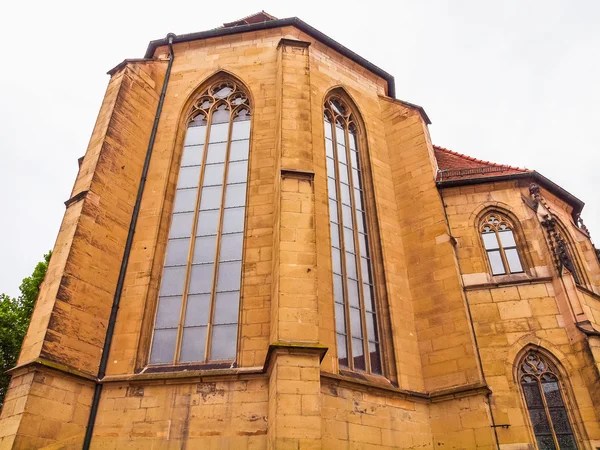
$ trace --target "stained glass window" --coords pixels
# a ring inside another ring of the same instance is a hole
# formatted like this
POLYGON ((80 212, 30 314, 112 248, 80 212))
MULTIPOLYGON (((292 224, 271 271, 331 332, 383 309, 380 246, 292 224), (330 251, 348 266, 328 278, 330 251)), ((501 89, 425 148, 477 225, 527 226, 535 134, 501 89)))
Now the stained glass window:
POLYGON ((150 360, 150 364, 169 364, 235 360, 236 356, 241 280, 250 130, 250 109, 248 96, 234 81, 219 81, 210 86, 194 104, 185 139, 159 295, 150 360))
POLYGON ((481 227, 481 235, 493 275, 503 275, 509 273, 518 273, 523 272, 523 268, 514 236, 513 227, 509 220, 501 214, 495 212, 486 216, 482 222, 481 227))
POLYGON ((381 374, 380 344, 373 284, 373 274, 369 241, 362 170, 360 159, 361 146, 355 117, 345 101, 335 95, 326 100, 324 118, 329 204, 336 332, 339 365, 349 369, 381 374))
POLYGON ((539 450, 577 450, 577 446, 563 398, 556 370, 552 366, 540 353, 530 350, 523 359, 519 367, 519 376, 531 422, 539 450))

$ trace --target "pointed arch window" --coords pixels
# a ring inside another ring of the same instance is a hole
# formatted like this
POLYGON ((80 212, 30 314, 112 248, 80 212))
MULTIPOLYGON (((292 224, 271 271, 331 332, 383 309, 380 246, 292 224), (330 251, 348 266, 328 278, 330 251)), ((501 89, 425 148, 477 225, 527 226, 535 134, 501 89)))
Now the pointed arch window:
POLYGON ((493 275, 502 275, 512 273, 520 273, 524 271, 513 231, 514 227, 509 219, 504 215, 494 212, 487 215, 482 221, 480 230, 483 242, 488 258, 493 275))
POLYGON ((202 363, 212 361, 232 361, 236 358, 241 280, 251 113, 248 96, 236 82, 222 80, 212 84, 193 105, 186 134, 179 173, 162 277, 150 356, 150 364, 202 363))
POLYGON ((558 372, 544 356, 533 350, 526 353, 519 366, 519 378, 539 450, 577 450, 577 445, 564 400, 563 389, 559 381, 558 372))
POLYGON ((334 95, 326 99, 324 118, 331 240, 334 297, 338 360, 341 367, 378 374, 382 373, 376 305, 373 286, 373 274, 366 216, 362 169, 360 161, 360 146, 359 131, 354 114, 343 99, 334 95))

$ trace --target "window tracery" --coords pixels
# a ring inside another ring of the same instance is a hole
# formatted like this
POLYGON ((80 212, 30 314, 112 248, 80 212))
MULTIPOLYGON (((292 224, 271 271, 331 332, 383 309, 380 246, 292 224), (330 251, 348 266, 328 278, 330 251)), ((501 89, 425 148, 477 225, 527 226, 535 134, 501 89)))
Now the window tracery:
POLYGON ((242 266, 251 112, 248 96, 240 85, 230 80, 220 80, 210 85, 193 104, 189 119, 179 173, 161 283, 149 364, 169 364, 217 361, 233 361, 236 357, 242 266))

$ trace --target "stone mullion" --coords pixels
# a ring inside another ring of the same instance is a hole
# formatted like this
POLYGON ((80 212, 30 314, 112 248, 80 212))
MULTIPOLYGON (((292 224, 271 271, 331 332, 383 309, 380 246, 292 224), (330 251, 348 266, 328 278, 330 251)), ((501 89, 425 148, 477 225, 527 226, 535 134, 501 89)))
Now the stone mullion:
MULTIPOLYGON (((224 205, 226 193, 226 184, 229 167, 229 158, 232 134, 234 115, 232 109, 228 110, 230 114, 225 156, 224 157, 224 165, 222 187, 218 224, 217 229, 213 276, 210 298, 205 345, 204 362, 210 361, 210 352, 212 340, 212 334, 216 297, 216 286, 218 279, 219 261, 222 236, 223 219, 225 206, 224 205)), ((240 292, 240 301, 241 299, 241 290, 240 292)))
MULTIPOLYGON (((181 348, 183 336, 183 325, 187 308, 188 290, 191 277, 192 262, 196 239, 196 231, 202 192, 202 186, 205 173, 211 122, 214 109, 213 107, 209 112, 206 122, 206 127, 205 140, 203 150, 198 188, 192 222, 192 227, 190 239, 190 246, 188 252, 188 257, 182 295, 180 314, 177 331, 176 343, 173 360, 173 364, 177 364, 179 360, 179 356, 181 348)), ((152 349, 152 342, 149 348, 152 349)), ((154 332, 153 337, 154 340, 154 332)))
MULTIPOLYGON (((370 374, 371 368, 368 348, 369 350, 368 334, 366 324, 366 310, 364 302, 364 291, 362 279, 362 271, 360 257, 360 247, 358 237, 358 221, 356 215, 356 203, 354 193, 354 186, 352 177, 352 173, 350 143, 348 128, 348 124, 345 122, 344 132, 345 136, 348 179, 350 189, 351 209, 353 225, 353 232, 355 251, 354 255, 356 267, 358 283, 359 300, 361 327, 362 335, 363 353, 365 361, 365 370, 370 374)), ((366 232, 365 235, 368 239, 366 232)))
MULTIPOLYGON (((342 276, 342 282, 345 317, 344 320, 346 328, 345 330, 346 344, 346 351, 348 363, 348 368, 354 370, 354 360, 352 354, 352 338, 351 331, 350 310, 348 292, 348 281, 345 256, 346 249, 345 245, 344 228, 342 208, 341 190, 340 186, 338 148, 336 126, 336 118, 332 112, 332 120, 331 124, 332 134, 332 147, 334 158, 334 170, 336 193, 337 200, 338 230, 340 242, 340 260, 342 276)), ((338 358, 338 366, 339 364, 339 356, 338 358)))

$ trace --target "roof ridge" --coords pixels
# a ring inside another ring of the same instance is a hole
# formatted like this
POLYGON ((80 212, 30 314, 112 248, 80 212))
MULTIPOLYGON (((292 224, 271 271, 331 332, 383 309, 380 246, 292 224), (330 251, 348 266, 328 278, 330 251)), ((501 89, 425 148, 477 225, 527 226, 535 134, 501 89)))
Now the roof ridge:
POLYGON ((532 170, 526 168, 522 168, 517 166, 513 166, 505 164, 496 163, 472 157, 437 145, 433 145, 434 149, 436 149, 467 160, 496 167, 500 167, 508 169, 517 170, 523 172, 532 172, 532 170))

